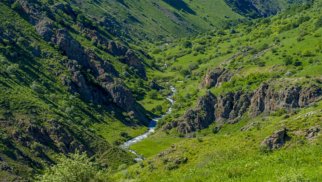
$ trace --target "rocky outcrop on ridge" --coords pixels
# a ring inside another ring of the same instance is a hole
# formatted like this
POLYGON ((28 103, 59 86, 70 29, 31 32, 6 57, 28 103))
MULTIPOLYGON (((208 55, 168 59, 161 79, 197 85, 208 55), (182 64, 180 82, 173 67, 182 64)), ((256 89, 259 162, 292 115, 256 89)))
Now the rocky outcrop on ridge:
POLYGON ((235 93, 229 93, 218 96, 217 97, 209 93, 202 97, 198 103, 195 109, 188 110, 178 121, 165 125, 163 129, 171 129, 176 127, 179 132, 184 134, 208 127, 212 123, 215 121, 220 121, 230 123, 235 123, 246 113, 253 117, 255 117, 261 114, 269 114, 280 109, 283 109, 290 112, 293 109, 304 107, 321 99, 322 93, 322 89, 321 85, 317 83, 313 83, 308 86, 291 86, 279 89, 274 87, 273 83, 269 84, 263 83, 258 89, 252 92, 246 92, 239 91, 235 93))

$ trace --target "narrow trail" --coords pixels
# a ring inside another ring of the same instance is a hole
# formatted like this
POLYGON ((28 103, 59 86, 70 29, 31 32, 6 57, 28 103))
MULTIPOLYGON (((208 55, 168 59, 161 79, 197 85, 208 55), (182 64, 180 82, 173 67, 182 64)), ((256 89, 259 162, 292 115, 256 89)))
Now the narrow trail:
POLYGON ((141 161, 144 159, 142 155, 139 154, 135 151, 128 148, 134 144, 138 143, 145 139, 151 134, 155 132, 155 129, 157 125, 157 122, 164 117, 172 112, 172 108, 174 103, 174 99, 173 98, 176 92, 176 89, 172 86, 170 86, 170 91, 171 89, 172 94, 168 96, 167 97, 166 99, 170 102, 170 106, 165 114, 159 117, 155 118, 151 120, 148 127, 148 131, 143 134, 136 137, 122 144, 120 147, 127 150, 137 156, 138 157, 134 159, 137 161, 141 161))

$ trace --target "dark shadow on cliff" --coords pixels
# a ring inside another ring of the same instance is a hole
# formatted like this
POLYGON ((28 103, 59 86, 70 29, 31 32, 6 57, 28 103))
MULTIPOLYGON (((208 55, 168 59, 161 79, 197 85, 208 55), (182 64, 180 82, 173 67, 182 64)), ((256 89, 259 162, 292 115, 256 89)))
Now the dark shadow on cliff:
POLYGON ((187 13, 191 14, 196 15, 196 12, 189 7, 188 4, 187 4, 182 0, 162 0, 166 3, 178 10, 182 10, 187 13))

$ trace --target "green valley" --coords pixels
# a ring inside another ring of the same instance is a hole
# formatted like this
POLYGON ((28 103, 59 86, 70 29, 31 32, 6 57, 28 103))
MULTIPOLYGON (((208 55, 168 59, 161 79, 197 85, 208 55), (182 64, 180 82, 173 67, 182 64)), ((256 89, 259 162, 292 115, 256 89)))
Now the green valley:
POLYGON ((0 181, 182 181, 322 181, 322 175, 322 58, 322 1, 296 0, 292 1, 280 0, 214 0, 149 0, 5 0, 0 3, 0 181))

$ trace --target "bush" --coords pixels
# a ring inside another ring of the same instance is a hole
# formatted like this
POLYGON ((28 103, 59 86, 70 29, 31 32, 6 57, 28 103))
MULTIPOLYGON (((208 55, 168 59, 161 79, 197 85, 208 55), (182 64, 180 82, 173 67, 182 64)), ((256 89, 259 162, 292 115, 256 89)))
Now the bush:
POLYGON ((322 27, 322 16, 318 18, 315 23, 315 28, 317 29, 321 27, 322 27))
POLYGON ((106 171, 102 170, 97 163, 92 162, 90 158, 84 153, 81 154, 77 152, 77 153, 66 156, 61 156, 58 160, 57 164, 45 170, 44 175, 38 177, 37 181, 46 182, 55 182, 59 181, 72 182, 76 182, 101 181, 99 182, 109 181, 106 171))
POLYGON ((265 67, 266 63, 265 65, 265 62, 261 61, 258 61, 257 64, 259 67, 265 67))
POLYGON ((190 41, 187 41, 183 42, 183 47, 186 48, 191 48, 192 47, 192 43, 190 41))
POLYGON ((163 109, 161 105, 158 105, 152 109, 152 112, 156 114, 161 114, 163 109))
POLYGON ((201 45, 198 45, 194 47, 193 50, 199 53, 204 53, 205 51, 205 46, 201 45))
POLYGON ((153 90, 152 90, 149 95, 150 99, 158 99, 158 95, 157 91, 153 90))
POLYGON ((191 63, 189 66, 189 68, 191 71, 197 69, 198 69, 199 66, 198 63, 191 63))
POLYGON ((180 74, 185 77, 186 75, 187 77, 190 73, 190 71, 186 69, 184 69, 180 71, 180 74))
POLYGON ((292 57, 289 56, 285 58, 284 59, 283 61, 285 66, 287 66, 293 64, 293 60, 292 57))
POLYGON ((6 72, 10 75, 12 76, 16 74, 17 73, 19 69, 19 65, 17 64, 12 64, 6 68, 6 72))
POLYGON ((297 60, 297 61, 294 62, 294 66, 302 66, 302 62, 297 60))
POLYGON ((35 81, 33 82, 32 83, 30 87, 32 90, 38 93, 43 93, 44 92, 40 84, 35 81))

